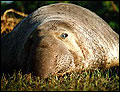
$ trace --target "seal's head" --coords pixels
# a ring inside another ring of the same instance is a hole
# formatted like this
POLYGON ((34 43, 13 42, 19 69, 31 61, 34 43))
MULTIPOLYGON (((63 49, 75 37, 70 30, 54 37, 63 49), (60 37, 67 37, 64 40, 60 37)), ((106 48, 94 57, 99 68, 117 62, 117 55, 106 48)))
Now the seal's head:
MULTIPOLYGON (((53 21, 46 22, 46 23, 39 26, 36 30, 35 32, 30 35, 29 40, 32 41, 32 45, 31 43, 32 48, 30 52, 31 54, 31 55, 29 60, 31 60, 32 64, 30 64, 35 74, 39 75, 43 77, 47 77, 50 74, 61 72, 65 72, 71 69, 74 69, 75 67, 74 60, 78 58, 75 52, 77 50, 78 50, 77 47, 76 38, 74 34, 72 33, 74 29, 67 23, 63 22, 59 20, 51 20, 53 21)), ((81 53, 80 52, 80 51, 77 52, 81 53)))

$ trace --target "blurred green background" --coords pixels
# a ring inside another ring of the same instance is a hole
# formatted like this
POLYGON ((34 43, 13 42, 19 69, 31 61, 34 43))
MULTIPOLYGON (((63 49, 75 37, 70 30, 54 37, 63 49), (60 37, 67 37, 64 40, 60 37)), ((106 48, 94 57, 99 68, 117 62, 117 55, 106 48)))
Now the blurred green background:
POLYGON ((42 6, 56 3, 71 3, 82 6, 94 12, 107 22, 112 28, 112 29, 118 33, 119 33, 119 1, 6 1, 8 2, 4 1, 1 1, 1 16, 7 9, 11 9, 11 8, 21 12, 24 12, 25 14, 29 14, 36 10, 38 8, 42 6))

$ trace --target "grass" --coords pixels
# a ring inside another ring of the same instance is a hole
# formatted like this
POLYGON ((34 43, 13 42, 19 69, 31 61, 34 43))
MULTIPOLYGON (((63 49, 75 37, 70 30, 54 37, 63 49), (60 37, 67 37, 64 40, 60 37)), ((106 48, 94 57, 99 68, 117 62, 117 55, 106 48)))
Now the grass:
POLYGON ((46 79, 40 79, 40 77, 34 76, 31 73, 27 74, 21 74, 23 73, 19 71, 18 73, 16 72, 12 75, 4 75, 3 73, 1 80, 1 91, 119 91, 119 79, 118 68, 113 68, 115 69, 111 69, 105 70, 103 73, 103 70, 100 70, 98 69, 94 71, 88 71, 80 73, 79 72, 75 72, 68 74, 66 74, 62 76, 53 75, 46 79))

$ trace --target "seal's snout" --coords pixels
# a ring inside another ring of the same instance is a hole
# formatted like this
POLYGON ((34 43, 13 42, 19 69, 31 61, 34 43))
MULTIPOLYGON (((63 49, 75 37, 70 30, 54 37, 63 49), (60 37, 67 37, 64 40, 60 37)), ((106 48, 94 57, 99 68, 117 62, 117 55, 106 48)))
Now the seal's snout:
POLYGON ((54 40, 55 41, 52 37, 46 36, 40 36, 36 41, 36 38, 34 43, 39 43, 37 44, 35 44, 35 45, 33 49, 34 56, 32 58, 33 62, 34 60, 33 66, 33 70, 35 74, 42 77, 46 77, 50 74, 53 73, 54 69, 55 70, 56 61, 55 63, 56 59, 57 53, 54 52, 56 51, 54 51, 56 47, 53 48, 54 44, 54 40))
POLYGON ((36 41, 36 43, 40 43, 34 48, 33 48, 34 56, 31 57, 34 62, 32 65, 33 65, 33 69, 35 74, 39 76, 44 77, 44 78, 49 76, 51 74, 56 73, 60 71, 70 69, 68 68, 74 67, 74 60, 72 55, 64 44, 59 41, 59 40, 52 36, 42 36, 38 38, 40 39, 36 41))

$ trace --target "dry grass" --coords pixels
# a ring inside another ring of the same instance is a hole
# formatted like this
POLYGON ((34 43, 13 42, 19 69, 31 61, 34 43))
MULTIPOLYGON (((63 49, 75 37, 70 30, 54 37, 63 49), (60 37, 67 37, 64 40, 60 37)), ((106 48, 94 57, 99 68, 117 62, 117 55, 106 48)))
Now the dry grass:
POLYGON ((21 16, 21 17, 25 17, 28 16, 28 15, 21 12, 17 11, 13 9, 8 9, 8 11, 7 9, 1 17, 1 37, 5 34, 7 34, 13 30, 13 29, 16 25, 17 24, 23 19, 21 18, 16 18, 15 15, 12 14, 14 13, 21 16), (11 14, 10 15, 10 13, 11 13, 11 14))

